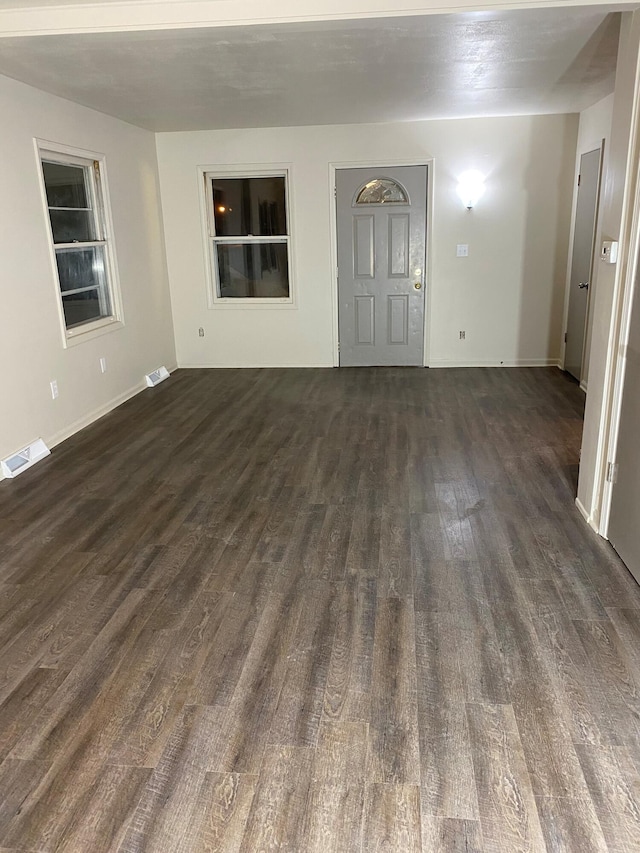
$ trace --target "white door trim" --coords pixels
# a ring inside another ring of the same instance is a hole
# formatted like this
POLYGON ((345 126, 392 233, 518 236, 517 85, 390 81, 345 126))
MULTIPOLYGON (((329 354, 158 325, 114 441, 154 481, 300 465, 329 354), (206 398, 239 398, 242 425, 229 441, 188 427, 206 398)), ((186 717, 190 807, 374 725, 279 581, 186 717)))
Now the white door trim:
POLYGON ((425 166, 427 171, 426 225, 425 246, 426 257, 424 285, 426 291, 425 296, 424 338, 423 345, 423 366, 428 367, 430 363, 430 349, 431 299, 433 184, 434 159, 421 157, 416 159, 402 160, 395 159, 336 162, 329 162, 329 196, 331 243, 331 259, 332 281, 331 285, 332 301, 333 353, 334 367, 339 367, 339 354, 338 311, 339 307, 338 292, 337 214, 336 207, 336 171, 341 169, 368 168, 380 169, 407 166, 425 166))
MULTIPOLYGON (((607 539, 613 491, 613 483, 607 479, 608 463, 616 461, 627 360, 627 350, 634 293, 637 284, 638 264, 640 249, 640 183, 637 164, 640 153, 640 116, 636 115, 633 143, 630 156, 634 171, 632 175, 633 203, 626 212, 631 220, 625 266, 616 282, 609 352, 609 367, 606 390, 610 390, 610 397, 608 429, 604 435, 601 466, 596 472, 602 476, 602 502, 599 525, 599 533, 607 539)), ((625 227, 623 234, 628 233, 625 227)))
POLYGON ((626 348, 628 341, 633 294, 640 248, 640 187, 638 162, 640 157, 640 62, 636 68, 631 126, 619 238, 619 258, 616 270, 609 331, 604 383, 594 470, 594 482, 590 508, 580 509, 587 512, 589 523, 601 536, 608 539, 608 531, 613 484, 607 480, 608 462, 615 462, 620 422, 626 362, 626 348))

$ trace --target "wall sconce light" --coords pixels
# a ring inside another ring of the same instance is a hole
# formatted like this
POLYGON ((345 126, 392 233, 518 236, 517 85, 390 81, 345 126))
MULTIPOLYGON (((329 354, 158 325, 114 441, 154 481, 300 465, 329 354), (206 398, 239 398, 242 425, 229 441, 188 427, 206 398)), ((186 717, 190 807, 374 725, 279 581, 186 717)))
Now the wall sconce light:
POLYGON ((477 203, 482 196, 485 190, 484 176, 479 172, 475 170, 470 170, 461 174, 458 179, 457 193, 467 210, 471 210, 477 203))

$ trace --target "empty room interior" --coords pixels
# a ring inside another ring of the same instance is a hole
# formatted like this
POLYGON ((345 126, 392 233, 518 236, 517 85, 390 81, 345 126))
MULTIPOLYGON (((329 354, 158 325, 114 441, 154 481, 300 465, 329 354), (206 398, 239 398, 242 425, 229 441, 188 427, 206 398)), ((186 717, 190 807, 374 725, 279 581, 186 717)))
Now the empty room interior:
POLYGON ((8 853, 259 853, 462 853, 637 853, 640 849, 640 441, 640 7, 627 3, 460 1, 450 8, 433 0, 277 0, 0 0, 0 360, 0 851, 8 853))

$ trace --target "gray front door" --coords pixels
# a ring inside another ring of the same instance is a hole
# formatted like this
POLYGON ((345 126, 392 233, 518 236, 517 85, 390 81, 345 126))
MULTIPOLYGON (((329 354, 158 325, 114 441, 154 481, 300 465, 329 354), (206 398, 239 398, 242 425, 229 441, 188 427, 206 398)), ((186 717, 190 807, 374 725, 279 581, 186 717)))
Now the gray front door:
POLYGON ((569 303, 566 336, 565 361, 565 370, 579 380, 582 378, 586 322, 588 307, 588 291, 592 269, 596 219, 596 213, 600 179, 601 148, 598 148, 581 156, 579 182, 576 205, 576 210, 570 281, 569 303))
POLYGON ((423 366, 424 362, 425 256, 427 166, 408 166, 376 169, 339 169, 336 173, 340 366, 368 366, 391 365, 423 366))

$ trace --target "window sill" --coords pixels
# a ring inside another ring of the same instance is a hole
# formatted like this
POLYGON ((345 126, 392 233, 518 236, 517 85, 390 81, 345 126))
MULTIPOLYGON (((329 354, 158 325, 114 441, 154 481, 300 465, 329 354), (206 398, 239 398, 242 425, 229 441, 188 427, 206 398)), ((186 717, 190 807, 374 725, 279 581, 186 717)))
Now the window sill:
POLYGON ((263 310, 278 309, 295 309, 296 305, 292 298, 271 299, 265 298, 221 298, 219 297, 212 300, 209 305, 209 310, 215 310, 222 309, 227 310, 248 309, 252 310, 259 309, 263 310))
POLYGON ((120 319, 113 317, 109 317, 76 329, 65 331, 64 344, 66 348, 72 347, 123 328, 124 324, 120 319))

